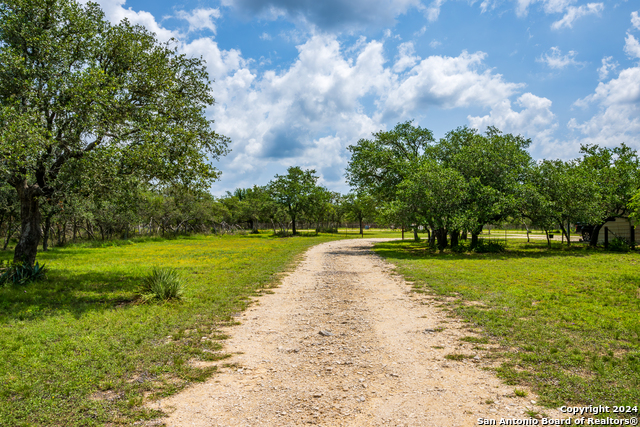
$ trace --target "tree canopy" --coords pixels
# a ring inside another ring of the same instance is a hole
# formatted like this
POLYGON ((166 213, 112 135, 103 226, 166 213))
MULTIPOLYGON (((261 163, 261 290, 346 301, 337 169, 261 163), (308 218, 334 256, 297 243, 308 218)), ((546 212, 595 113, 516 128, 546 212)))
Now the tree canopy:
POLYGON ((268 187, 271 194, 275 201, 286 209, 292 221, 292 230, 293 234, 297 234, 296 221, 303 212, 311 210, 318 201, 319 192, 316 183, 318 178, 315 174, 316 170, 304 170, 297 166, 287 168, 287 175, 276 175, 274 179, 269 183, 268 187))
POLYGON ((227 153, 228 139, 213 130, 211 121, 205 117, 205 109, 214 103, 203 60, 179 54, 171 42, 159 44, 154 34, 125 20, 115 25, 109 23, 96 3, 80 4, 72 0, 10 0, 0 3, 0 177, 16 190, 21 206, 21 233, 14 260, 33 264, 41 234, 40 217, 40 199, 49 196, 65 185, 60 179, 74 176, 74 170, 87 170, 108 186, 110 176, 135 176, 147 182, 171 182, 203 187, 220 175, 210 162, 227 153))

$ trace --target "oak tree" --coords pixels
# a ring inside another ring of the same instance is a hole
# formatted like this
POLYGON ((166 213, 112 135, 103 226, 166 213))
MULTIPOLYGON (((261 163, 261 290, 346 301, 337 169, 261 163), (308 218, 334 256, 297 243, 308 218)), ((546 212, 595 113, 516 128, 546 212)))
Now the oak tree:
POLYGON ((125 20, 115 25, 109 23, 96 3, 80 4, 72 0, 5 0, 0 5, 0 178, 15 188, 21 207, 21 233, 14 257, 17 262, 34 263, 41 234, 40 202, 55 191, 61 176, 73 176, 72 165, 77 162, 88 164, 97 176, 134 175, 148 182, 178 182, 183 184, 205 186, 220 174, 209 162, 226 154, 228 139, 212 130, 212 122, 205 117, 205 109, 214 103, 203 60, 179 54, 173 41, 161 44, 152 33, 125 20))

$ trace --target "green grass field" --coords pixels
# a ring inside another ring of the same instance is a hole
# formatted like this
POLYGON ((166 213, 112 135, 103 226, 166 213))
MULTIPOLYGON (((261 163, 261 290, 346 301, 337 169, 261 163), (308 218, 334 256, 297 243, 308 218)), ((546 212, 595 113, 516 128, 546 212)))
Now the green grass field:
MULTIPOLYGON (((173 239, 143 239, 136 241, 88 242, 41 253, 38 259, 50 268, 47 280, 22 287, 0 287, 0 426, 82 426, 125 425, 159 415, 142 407, 144 401, 177 392, 190 383, 207 379, 215 370, 193 368, 189 360, 223 360, 220 327, 233 322, 234 316, 247 306, 249 297, 275 285, 281 273, 292 267, 301 253, 314 244, 339 238, 358 238, 357 229, 341 229, 339 234, 316 236, 310 232, 300 237, 274 238, 266 234, 241 236, 201 236, 173 239), (180 302, 142 304, 136 295, 143 278, 156 266, 176 267, 187 280, 186 299, 180 302)), ((498 372, 509 383, 533 386, 546 404, 577 403, 600 405, 637 405, 640 401, 640 275, 637 271, 640 255, 609 253, 576 246, 570 250, 555 243, 550 251, 544 242, 528 244, 510 240, 508 252, 500 254, 438 254, 411 240, 412 233, 405 233, 406 240, 377 244, 376 251, 398 266, 398 271, 416 282, 416 290, 456 298, 446 306, 485 332, 486 336, 503 345, 493 356, 504 362, 498 372)), ((364 237, 401 237, 399 231, 369 230, 364 237)), ((0 252, 0 259, 11 259, 12 252, 0 252)))
POLYGON ((442 298, 444 307, 476 326, 501 347, 491 355, 503 361, 498 373, 507 383, 530 386, 541 395, 541 403, 551 406, 566 404, 605 405, 640 405, 640 256, 636 253, 611 253, 579 246, 568 249, 555 242, 552 249, 546 249, 546 242, 524 243, 509 242, 508 252, 496 254, 466 254, 438 253, 427 248, 424 243, 402 242, 377 243, 375 251, 397 266, 397 271, 414 283, 416 291, 430 293, 442 298))
MULTIPOLYGON (((48 280, 21 287, 0 287, 0 426, 95 426, 125 424, 156 415, 140 406, 145 399, 171 394, 193 381, 201 381, 213 374, 211 370, 193 368, 187 362, 191 360, 214 360, 222 358, 219 327, 233 321, 233 316, 246 307, 248 297, 274 285, 281 273, 292 266, 297 256, 314 244, 338 238, 335 234, 275 239, 264 234, 241 236, 201 236, 171 240, 92 242, 54 249, 37 257, 49 267, 48 280), (187 280, 186 299, 181 302, 161 304, 142 304, 136 298, 136 291, 153 266, 168 266, 177 268, 187 280)), ((11 259, 12 252, 0 252, 0 259, 11 259)))

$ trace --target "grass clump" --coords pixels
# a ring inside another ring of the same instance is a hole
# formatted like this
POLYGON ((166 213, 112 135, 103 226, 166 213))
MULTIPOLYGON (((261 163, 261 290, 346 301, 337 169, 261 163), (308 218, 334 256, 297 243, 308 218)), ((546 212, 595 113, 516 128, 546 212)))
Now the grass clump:
POLYGON ((458 353, 453 353, 445 355, 445 359, 450 360, 457 361, 461 361, 465 359, 470 359, 475 357, 475 355, 471 355, 458 353))
POLYGON ((14 263, 6 261, 0 264, 0 287, 9 284, 18 286, 44 279, 46 276, 46 268, 44 264, 41 267, 37 261, 33 266, 23 263, 14 263))
POLYGON ((185 284, 177 269, 165 267, 154 267, 150 275, 146 277, 140 290, 141 299, 145 302, 155 301, 160 301, 181 300, 184 294, 184 290, 185 284))
POLYGON ((486 337, 467 336, 465 337, 460 338, 460 341, 477 344, 488 344, 490 340, 486 337))

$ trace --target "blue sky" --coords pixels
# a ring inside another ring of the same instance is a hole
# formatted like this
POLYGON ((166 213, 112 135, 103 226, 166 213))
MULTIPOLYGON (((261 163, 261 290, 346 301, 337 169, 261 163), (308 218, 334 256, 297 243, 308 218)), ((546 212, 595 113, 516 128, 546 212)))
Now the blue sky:
POLYGON ((125 17, 154 31, 161 40, 177 38, 179 51, 206 59, 216 104, 208 113, 218 132, 232 138, 231 153, 215 165, 223 172, 221 180, 213 185, 212 192, 219 195, 234 188, 265 184, 277 173, 283 174, 292 164, 316 169, 323 184, 334 191, 348 192, 343 173, 348 161, 347 146, 407 119, 433 131, 437 139, 458 126, 466 125, 483 130, 489 125, 530 138, 533 158, 577 158, 581 143, 613 147, 623 142, 640 150, 640 1, 636 0, 315 0, 188 0, 179 4, 158 0, 98 0, 110 20, 117 22, 125 17))

